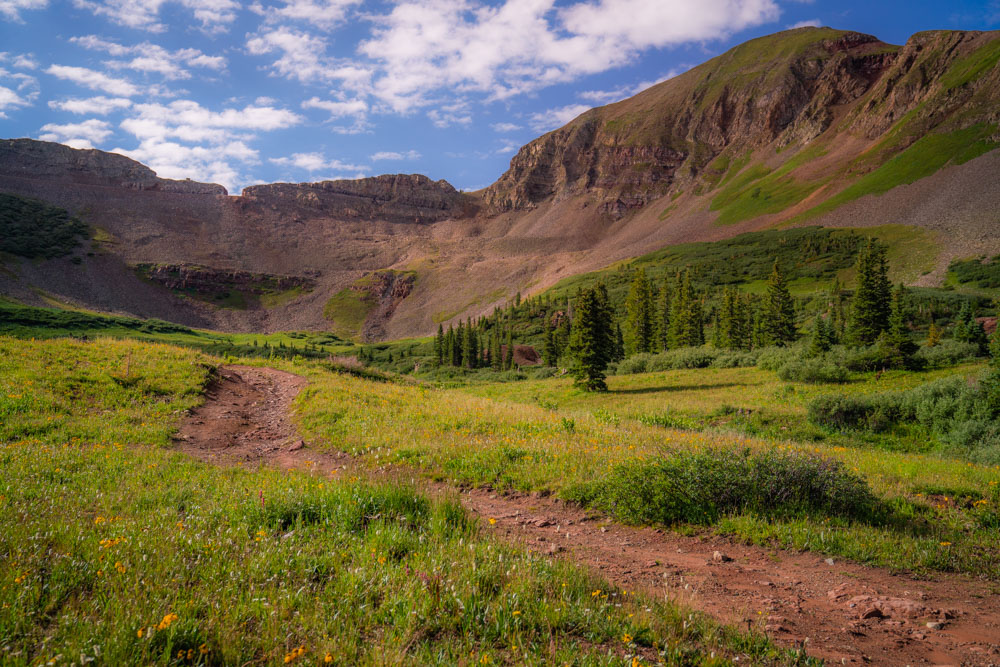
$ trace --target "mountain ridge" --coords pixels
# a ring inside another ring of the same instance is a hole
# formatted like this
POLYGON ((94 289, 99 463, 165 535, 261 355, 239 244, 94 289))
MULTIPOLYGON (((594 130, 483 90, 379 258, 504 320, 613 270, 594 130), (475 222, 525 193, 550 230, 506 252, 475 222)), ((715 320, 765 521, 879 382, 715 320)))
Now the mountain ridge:
MULTIPOLYGON (((241 196, 230 196, 222 186, 157 178, 150 169, 123 156, 22 140, 0 140, 0 190, 39 199, 69 209, 116 240, 91 262, 118 263, 110 272, 126 275, 139 263, 194 265, 266 275, 309 276, 316 288, 280 306, 236 312, 201 304, 173 304, 168 293, 152 314, 165 319, 189 317, 233 330, 330 327, 338 314, 326 305, 338 294, 342 303, 365 277, 387 269, 414 271, 413 289, 391 308, 370 304, 369 320, 359 330, 387 337, 429 333, 438 323, 486 311, 518 291, 535 292, 573 273, 592 269, 675 242, 724 238, 752 229, 803 224, 871 225, 901 223, 886 206, 866 205, 867 219, 852 220, 840 213, 854 201, 898 199, 893 190, 946 170, 968 210, 939 230, 942 262, 971 248, 954 240, 965 228, 977 251, 1000 251, 989 232, 991 200, 989 167, 1000 143, 1000 33, 937 31, 916 34, 899 47, 858 32, 805 28, 758 38, 626 100, 594 109, 525 145, 494 184, 476 193, 460 193, 447 183, 419 175, 386 175, 352 181, 248 186, 241 196)), ((21 279, 0 275, 0 291, 31 301, 27 283, 85 306, 94 297, 47 281, 21 265, 21 279)), ((929 211, 949 193, 910 193, 929 211)), ((931 225, 916 211, 908 212, 912 224, 931 225)))

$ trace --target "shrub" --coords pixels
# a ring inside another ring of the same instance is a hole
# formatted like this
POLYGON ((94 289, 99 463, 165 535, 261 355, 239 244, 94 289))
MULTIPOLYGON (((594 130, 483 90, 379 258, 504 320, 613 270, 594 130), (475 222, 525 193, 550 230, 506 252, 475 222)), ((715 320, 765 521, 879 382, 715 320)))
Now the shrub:
POLYGON ((939 368, 951 366, 961 363, 975 360, 979 352, 979 346, 974 343, 965 343, 946 338, 933 347, 921 347, 915 355, 918 359, 922 360, 926 367, 933 368, 939 368))
POLYGON ((776 371, 790 361, 800 358, 801 354, 799 349, 795 347, 768 347, 760 350, 757 356, 757 367, 765 370, 776 371))
POLYGON ((651 355, 643 353, 629 357, 619 362, 616 370, 618 375, 636 374, 646 372, 651 355))
POLYGON ((847 470, 840 461, 795 451, 773 449, 756 452, 729 448, 694 452, 680 452, 671 457, 647 461, 633 461, 616 466, 606 478, 569 493, 630 523, 673 524, 681 522, 704 524, 714 522, 722 515, 749 512, 767 516, 786 516, 808 513, 862 519, 874 517, 879 503, 865 481, 847 470))
POLYGON ((735 368, 752 367, 758 364, 758 353, 745 351, 720 351, 710 364, 711 368, 735 368))
MULTIPOLYGON (((874 432, 879 432, 883 431, 884 420, 880 420, 876 423, 870 422, 870 417, 876 413, 876 399, 872 397, 864 397, 840 395, 821 396, 813 401, 808 405, 808 419, 814 424, 838 431, 849 430, 870 430, 874 432)), ((885 409, 880 411, 885 415, 885 409)))
POLYGON ((842 383, 847 381, 849 376, 847 369, 824 357, 803 359, 795 359, 788 361, 779 368, 777 372, 779 378, 786 381, 798 381, 812 383, 842 383))
POLYGON ((717 354, 714 350, 698 347, 688 347, 666 351, 652 357, 649 361, 648 370, 655 371, 682 369, 705 368, 709 366, 717 354))

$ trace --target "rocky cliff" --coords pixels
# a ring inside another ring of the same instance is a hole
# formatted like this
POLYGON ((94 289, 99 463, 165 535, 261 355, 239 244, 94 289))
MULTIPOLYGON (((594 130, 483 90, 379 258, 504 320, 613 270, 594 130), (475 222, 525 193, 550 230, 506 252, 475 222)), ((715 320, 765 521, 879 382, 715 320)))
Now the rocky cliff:
MULTIPOLYGON (((857 32, 804 28, 750 41, 681 75, 616 104, 590 110, 568 124, 524 146, 513 158, 509 170, 484 193, 484 205, 493 213, 531 209, 547 199, 586 193, 596 198, 604 210, 617 219, 663 195, 712 184, 721 175, 707 171, 712 162, 724 154, 733 163, 768 145, 777 151, 805 146, 830 131, 860 134, 870 139, 879 138, 912 111, 917 115, 908 134, 917 137, 957 119, 955 114, 964 114, 964 123, 997 121, 996 34, 972 32, 919 33, 901 48, 857 32), (841 128, 835 124, 849 111, 848 121, 841 128)), ((904 141, 893 147, 893 154, 909 145, 904 141)))

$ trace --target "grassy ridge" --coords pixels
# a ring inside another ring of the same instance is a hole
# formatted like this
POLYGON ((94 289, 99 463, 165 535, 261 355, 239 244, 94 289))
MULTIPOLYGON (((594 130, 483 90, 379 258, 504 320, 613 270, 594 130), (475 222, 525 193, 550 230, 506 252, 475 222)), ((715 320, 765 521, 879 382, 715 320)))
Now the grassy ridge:
POLYGON ((254 662, 266 664, 530 664, 619 665, 623 662, 720 665, 736 654, 757 664, 804 663, 800 657, 774 649, 760 633, 738 634, 669 604, 627 594, 569 566, 497 544, 481 535, 454 500, 429 501, 411 488, 272 471, 213 467, 172 452, 168 437, 183 410, 196 404, 213 360, 191 350, 133 342, 23 341, 0 337, 0 660, 12 665, 90 661, 105 664, 209 665, 254 662))

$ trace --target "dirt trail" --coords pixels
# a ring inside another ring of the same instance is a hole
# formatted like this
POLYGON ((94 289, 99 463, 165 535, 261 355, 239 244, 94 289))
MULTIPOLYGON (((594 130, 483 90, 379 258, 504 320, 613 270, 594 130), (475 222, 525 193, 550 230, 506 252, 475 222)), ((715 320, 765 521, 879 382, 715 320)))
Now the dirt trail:
MULTIPOLYGON (((926 581, 819 555, 741 545, 718 537, 686 537, 658 529, 626 527, 550 497, 498 494, 483 490, 463 490, 459 496, 468 510, 488 520, 482 524, 499 537, 590 568, 618 586, 680 601, 725 622, 764 629, 770 637, 785 645, 805 646, 808 653, 834 664, 926 665, 1000 665, 1000 585, 945 574, 926 581)), ((225 366, 208 391, 206 404, 192 412, 177 436, 181 450, 201 459, 220 464, 270 465, 327 475, 345 472, 399 476, 399 470, 370 471, 346 454, 325 454, 309 448, 297 435, 288 417, 289 404, 307 380, 275 369, 225 366)), ((432 492, 448 492, 447 486, 420 481, 432 492)))

